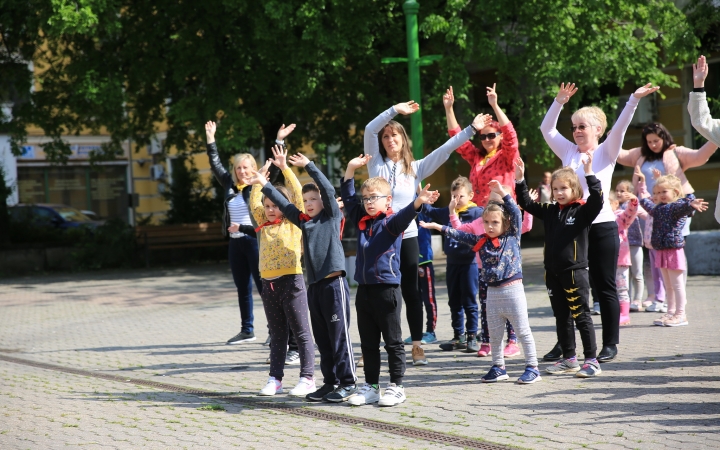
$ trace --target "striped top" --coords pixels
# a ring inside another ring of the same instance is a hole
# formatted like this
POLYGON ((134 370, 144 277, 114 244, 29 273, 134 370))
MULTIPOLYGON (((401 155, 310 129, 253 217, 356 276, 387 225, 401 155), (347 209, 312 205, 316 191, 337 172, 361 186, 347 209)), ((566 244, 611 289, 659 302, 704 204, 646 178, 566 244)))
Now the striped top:
MULTIPOLYGON (((241 194, 239 194, 229 200, 227 206, 230 217, 230 222, 242 225, 252 225, 249 209, 241 194)), ((240 232, 236 233, 230 233, 232 238, 245 236, 240 232)))

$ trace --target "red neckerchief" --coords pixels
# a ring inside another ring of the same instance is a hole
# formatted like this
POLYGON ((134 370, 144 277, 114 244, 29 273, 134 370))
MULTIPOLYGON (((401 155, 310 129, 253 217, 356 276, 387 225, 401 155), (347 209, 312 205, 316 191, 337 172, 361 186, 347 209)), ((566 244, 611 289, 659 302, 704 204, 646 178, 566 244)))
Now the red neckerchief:
POLYGON ((304 213, 300 213, 299 216, 299 220, 303 222, 307 222, 311 220, 311 217, 308 215, 304 213))
MULTIPOLYGON (((358 229, 362 231, 366 229, 367 225, 365 222, 376 219, 376 218, 382 214, 384 214, 388 216, 393 214, 392 208, 388 208, 388 210, 383 212, 379 212, 373 216, 369 215, 365 215, 365 216, 361 218, 358 224, 358 229)), ((372 229, 370 229, 370 236, 372 232, 372 229)))
MULTIPOLYGON (((303 222, 307 222, 311 220, 310 216, 304 213, 300 213, 299 218, 299 220, 303 222)), ((344 215, 341 219, 340 230, 340 240, 342 240, 344 229, 345 223, 345 219, 344 215)))
POLYGON ((282 222, 282 220, 284 219, 280 218, 273 221, 268 221, 264 223, 255 229, 256 234, 257 233, 260 232, 261 229, 268 226, 276 225, 282 222))
POLYGON ((561 210, 574 204, 584 205, 586 203, 585 200, 580 199, 572 202, 568 203, 564 205, 558 205, 560 209, 561 210))
POLYGON ((500 247, 500 243, 498 237, 493 238, 486 234, 483 235, 483 236, 476 244, 472 249, 474 252, 478 252, 483 245, 484 245, 486 241, 490 240, 494 247, 496 248, 500 247))

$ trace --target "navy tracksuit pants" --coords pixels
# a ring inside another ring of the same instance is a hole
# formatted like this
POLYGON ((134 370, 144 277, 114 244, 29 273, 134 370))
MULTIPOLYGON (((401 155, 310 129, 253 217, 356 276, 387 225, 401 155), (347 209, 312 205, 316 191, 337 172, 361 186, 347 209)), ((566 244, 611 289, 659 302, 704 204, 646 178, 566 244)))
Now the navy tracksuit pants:
POLYGON ((479 281, 477 264, 474 262, 470 264, 448 264, 446 278, 447 284, 452 327, 457 338, 465 333, 476 335, 478 330, 478 305, 477 298, 479 281), (466 326, 464 323, 466 319, 466 326))
POLYGON ((418 276, 419 274, 419 292, 425 307, 427 317, 426 324, 426 332, 431 333, 435 332, 437 321, 437 306, 435 294, 435 276, 434 267, 432 262, 428 262, 423 264, 419 265, 418 276))
POLYGON ((349 330, 350 320, 349 286, 344 275, 324 279, 312 284, 308 288, 308 303, 313 333, 320 355, 320 368, 324 378, 323 383, 331 385, 353 385, 357 380, 353 353, 349 330))

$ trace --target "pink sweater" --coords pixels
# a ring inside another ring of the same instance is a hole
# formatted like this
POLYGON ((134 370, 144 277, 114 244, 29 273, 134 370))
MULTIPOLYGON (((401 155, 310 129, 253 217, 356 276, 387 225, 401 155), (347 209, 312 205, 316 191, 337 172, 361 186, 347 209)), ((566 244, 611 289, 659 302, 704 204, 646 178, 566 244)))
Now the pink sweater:
MULTIPOLYGON (((481 235, 485 234, 484 224, 482 216, 471 222, 465 223, 461 222, 455 213, 450 214, 450 226, 457 230, 477 235, 481 235)), ((533 217, 531 214, 525 213, 523 219, 521 233, 524 234, 532 229, 533 221, 533 217)), ((480 260, 479 254, 476 254, 477 265, 482 268, 482 264, 480 260)))
POLYGON ((619 256, 617 266, 631 266, 630 249, 628 238, 628 229, 635 219, 637 215, 639 202, 636 198, 634 198, 628 202, 627 210, 617 209, 615 212, 616 218, 616 222, 618 226, 620 241, 619 256))

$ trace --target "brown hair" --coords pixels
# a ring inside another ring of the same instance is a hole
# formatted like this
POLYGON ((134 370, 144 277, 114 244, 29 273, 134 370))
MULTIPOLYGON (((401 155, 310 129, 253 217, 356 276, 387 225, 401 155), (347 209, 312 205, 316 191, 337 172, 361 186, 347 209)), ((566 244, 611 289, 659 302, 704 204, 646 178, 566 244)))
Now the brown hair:
POLYGON ((399 123, 393 120, 391 120, 381 131, 378 135, 379 151, 383 159, 387 159, 387 154, 382 141, 383 136, 387 128, 397 131, 402 136, 401 160, 403 163, 402 173, 414 177, 416 175, 412 167, 412 163, 414 160, 412 153, 408 136, 403 126, 399 123))
POLYGON ((487 214, 495 212, 500 212, 502 216, 503 232, 509 230, 511 223, 509 215, 506 210, 503 204, 495 201, 489 201, 481 217, 486 218, 487 214))
POLYGON ((366 180, 362 185, 360 190, 361 194, 365 189, 375 189, 381 192, 386 195, 392 195, 392 189, 389 183, 385 178, 379 177, 373 177, 366 180))
POLYGON ((316 192, 320 193, 320 191, 318 187, 315 183, 308 183, 302 186, 302 194, 304 194, 310 192, 316 192))
POLYGON ((454 180, 451 185, 451 192, 454 192, 461 188, 465 188, 468 194, 473 194, 473 188, 471 183, 467 177, 460 176, 454 180))
POLYGON ((681 180, 677 176, 673 175, 664 175, 656 179, 655 183, 655 187, 662 185, 665 185, 677 193, 673 201, 675 201, 680 198, 684 195, 681 180))
POLYGON ((665 126, 660 123, 651 123, 643 128, 642 132, 641 155, 648 161, 652 161, 662 159, 664 152, 671 146, 675 144, 672 136, 665 126), (647 136, 650 134, 656 134, 659 138, 663 140, 663 144, 662 151, 656 153, 651 150, 647 142, 647 136))
MULTIPOLYGON (((292 202, 289 191, 287 189, 283 184, 274 184, 273 187, 290 202, 292 202)), ((266 195, 263 195, 261 201, 264 205, 264 200, 266 199, 266 195)))
POLYGON ((631 181, 629 180, 622 180, 616 184, 616 189, 621 186, 624 186, 628 193, 634 193, 634 187, 631 181))
POLYGON ((563 167, 558 169, 552 173, 551 184, 551 188, 554 181, 558 180, 565 181, 569 184, 574 198, 571 201, 583 198, 584 192, 578 176, 575 172, 571 167, 563 167))

